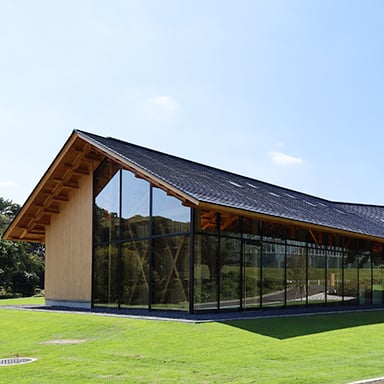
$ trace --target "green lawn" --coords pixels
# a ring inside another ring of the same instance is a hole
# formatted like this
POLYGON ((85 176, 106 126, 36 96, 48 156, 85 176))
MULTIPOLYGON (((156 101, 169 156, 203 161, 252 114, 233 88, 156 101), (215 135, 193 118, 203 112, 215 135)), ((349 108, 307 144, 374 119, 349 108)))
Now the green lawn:
POLYGON ((26 304, 29 305, 35 305, 35 304, 39 305, 43 305, 45 301, 43 297, 33 297, 29 298, 25 298, 5 299, 0 299, 0 309, 1 307, 1 306, 18 305, 26 304))
POLYGON ((0 358, 17 356, 38 358, 36 362, 23 365, 0 367, 0 383, 136 383, 285 383, 333 383, 345 383, 366 378, 384 376, 384 311, 279 318, 235 321, 224 323, 207 323, 195 324, 148 320, 139 320, 87 314, 22 311, 2 308, 0 312, 0 358), (58 340, 72 340, 83 341, 75 344, 51 343, 58 340))

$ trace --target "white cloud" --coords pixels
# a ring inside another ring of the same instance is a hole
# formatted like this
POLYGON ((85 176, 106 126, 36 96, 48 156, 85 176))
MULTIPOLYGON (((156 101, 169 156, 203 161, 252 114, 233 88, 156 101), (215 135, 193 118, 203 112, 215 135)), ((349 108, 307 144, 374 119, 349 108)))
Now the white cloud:
POLYGON ((280 165, 296 165, 304 163, 303 159, 286 154, 282 152, 274 151, 272 151, 268 153, 273 163, 280 165))
POLYGON ((176 111, 178 108, 176 101, 172 98, 168 96, 158 96, 149 99, 145 102, 151 106, 160 109, 166 110, 172 112, 176 111))
POLYGON ((0 182, 0 187, 2 188, 15 187, 16 185, 16 183, 11 181, 6 181, 4 182, 0 182))

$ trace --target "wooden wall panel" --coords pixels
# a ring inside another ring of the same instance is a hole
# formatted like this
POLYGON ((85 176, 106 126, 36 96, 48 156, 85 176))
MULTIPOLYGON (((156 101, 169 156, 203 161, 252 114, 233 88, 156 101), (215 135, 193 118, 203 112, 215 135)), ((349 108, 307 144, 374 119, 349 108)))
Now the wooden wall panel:
POLYGON ((79 188, 71 191, 69 202, 63 205, 59 214, 52 216, 51 224, 47 227, 46 238, 46 262, 45 285, 45 294, 46 300, 83 302, 91 302, 92 266, 92 175, 84 176, 80 179, 79 188))

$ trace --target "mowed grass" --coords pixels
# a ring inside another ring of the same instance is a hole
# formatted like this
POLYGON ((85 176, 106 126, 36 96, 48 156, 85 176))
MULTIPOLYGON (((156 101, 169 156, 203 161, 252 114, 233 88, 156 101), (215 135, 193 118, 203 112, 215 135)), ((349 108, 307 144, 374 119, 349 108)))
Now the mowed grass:
POLYGON ((0 299, 0 309, 2 307, 1 306, 18 305, 44 305, 45 302, 44 297, 38 296, 40 297, 34 297, 26 298, 20 297, 22 298, 4 299, 0 299))
POLYGON ((0 367, 0 383, 195 383, 344 383, 372 377, 384 376, 384 311, 380 311, 233 321, 225 323, 203 323, 197 324, 151 320, 140 320, 88 314, 45 312, 4 309, 0 310, 0 358, 19 356, 37 358, 37 361, 29 364, 0 367), (46 343, 65 340, 82 341, 78 343, 46 343))

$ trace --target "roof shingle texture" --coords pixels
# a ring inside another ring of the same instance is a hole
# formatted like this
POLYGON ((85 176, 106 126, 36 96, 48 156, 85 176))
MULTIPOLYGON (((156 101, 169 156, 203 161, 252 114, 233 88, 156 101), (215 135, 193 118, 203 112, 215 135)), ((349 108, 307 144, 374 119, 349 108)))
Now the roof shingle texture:
POLYGON ((384 206, 357 204, 334 202, 274 185, 198 163, 108 137, 103 137, 89 133, 78 131, 82 135, 86 136, 97 144, 113 152, 118 156, 144 170, 185 194, 199 201, 248 211, 286 219, 378 237, 384 237, 384 206))

